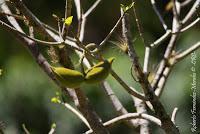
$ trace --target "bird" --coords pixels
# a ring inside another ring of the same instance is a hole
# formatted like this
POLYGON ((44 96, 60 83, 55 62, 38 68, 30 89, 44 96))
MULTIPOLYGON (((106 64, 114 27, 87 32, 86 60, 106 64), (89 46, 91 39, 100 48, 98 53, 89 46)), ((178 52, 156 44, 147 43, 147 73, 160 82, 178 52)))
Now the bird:
POLYGON ((68 88, 76 88, 80 87, 80 86, 84 81, 85 80, 84 76, 81 72, 74 70, 62 67, 55 67, 51 66, 51 68, 53 72, 54 73, 57 80, 64 86, 68 88))
POLYGON ((87 70, 85 72, 85 82, 89 84, 92 84, 101 82, 107 78, 110 72, 112 64, 115 59, 116 58, 112 57, 108 59, 100 62, 95 65, 87 70))

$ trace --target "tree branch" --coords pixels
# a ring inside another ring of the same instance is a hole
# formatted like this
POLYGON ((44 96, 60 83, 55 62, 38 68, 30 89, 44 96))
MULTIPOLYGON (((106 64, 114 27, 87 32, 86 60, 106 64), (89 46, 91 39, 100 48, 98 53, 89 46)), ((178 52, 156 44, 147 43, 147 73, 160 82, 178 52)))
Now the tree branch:
POLYGON ((153 9, 158 17, 164 29, 167 30, 168 28, 164 20, 161 15, 156 6, 155 0, 151 0, 151 2, 153 9))
MULTIPOLYGON (((109 127, 110 127, 116 124, 117 123, 118 123, 124 120, 134 119, 138 118, 143 119, 145 119, 154 123, 159 126, 161 126, 161 121, 157 118, 153 116, 147 114, 135 113, 130 113, 120 116, 114 118, 104 123, 104 126, 109 127)), ((93 132, 94 131, 90 130, 86 132, 85 133, 85 134, 89 134, 93 132)))
POLYGON ((143 90, 145 95, 151 103, 152 104, 155 111, 156 116, 159 117, 162 123, 162 127, 166 133, 170 133, 179 134, 179 130, 176 127, 171 120, 169 116, 165 110, 164 107, 158 99, 156 95, 155 95, 153 90, 149 82, 148 81, 147 77, 143 72, 140 64, 138 60, 138 57, 136 53, 133 45, 132 40, 130 29, 130 25, 129 21, 128 14, 125 14, 124 22, 123 20, 122 22, 124 25, 124 30, 127 30, 123 33, 126 33, 126 41, 128 45, 128 53, 132 63, 133 63, 134 67, 134 71, 136 72, 136 75, 143 90))
POLYGON ((198 6, 200 6, 200 0, 196 0, 189 12, 187 14, 181 22, 183 23, 181 24, 185 24, 188 20, 192 18, 193 14, 197 11, 198 6))
MULTIPOLYGON (((128 112, 124 107, 118 98, 113 91, 108 82, 106 82, 106 81, 102 83, 101 86, 104 90, 106 93, 106 94, 109 98, 110 99, 113 106, 118 113, 118 115, 124 115, 128 113, 128 112)), ((130 126, 133 127, 137 127, 138 125, 137 120, 129 120, 124 123, 126 123, 130 126)))

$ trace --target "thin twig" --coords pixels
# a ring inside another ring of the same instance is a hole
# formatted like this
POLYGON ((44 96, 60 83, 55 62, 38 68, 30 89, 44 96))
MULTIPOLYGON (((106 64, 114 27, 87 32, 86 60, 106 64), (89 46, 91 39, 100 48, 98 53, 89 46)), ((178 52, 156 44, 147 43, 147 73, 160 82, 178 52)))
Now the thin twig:
POLYGON ((125 14, 121 15, 117 22, 111 30, 104 40, 100 43, 99 48, 100 50, 106 42, 110 37, 119 25, 121 20, 122 20, 122 19, 124 15, 125 14))
POLYGON ((22 124, 22 127, 25 133, 26 134, 30 134, 29 130, 26 128, 25 124, 22 124))
POLYGON ((170 30, 166 30, 166 33, 162 35, 162 36, 152 43, 149 45, 153 48, 157 46, 169 37, 172 31, 170 30))
POLYGON ((13 14, 8 13, 0 12, 0 15, 5 16, 11 16, 19 20, 23 20, 24 22, 25 18, 24 17, 19 15, 13 14))
MULTIPOLYGON (((65 12, 64 19, 68 18, 71 14, 72 4, 72 0, 66 0, 65 3, 65 12)), ((68 32, 68 27, 65 26, 65 23, 63 23, 62 30, 62 34, 64 38, 66 33, 67 36, 68 32)))
POLYGON ((81 43, 84 39, 85 33, 86 19, 87 21, 86 17, 83 17, 81 22, 79 23, 81 23, 80 26, 79 41, 80 39, 81 43))
MULTIPOLYGON (((148 44, 146 44, 143 34, 142 28, 138 18, 138 16, 135 8, 136 2, 133 0, 131 1, 133 2, 134 1, 135 4, 133 6, 133 11, 135 19, 137 26, 138 31, 141 39, 145 46, 145 53, 144 60, 143 71, 146 75, 148 72, 148 67, 150 55, 150 46, 149 48, 148 44)), ((121 9, 121 14, 123 14, 123 12, 121 9)), ((123 29, 122 32, 124 31, 123 29)))
POLYGON ((163 93, 164 87, 166 83, 166 81, 172 69, 172 65, 170 66, 165 67, 164 71, 163 72, 162 76, 159 81, 156 89, 155 90, 155 94, 159 97, 161 97, 162 93, 163 93))
POLYGON ((104 123, 105 126, 110 126, 114 124, 123 120, 131 119, 135 118, 139 118, 146 119, 156 124, 156 125, 161 126, 161 123, 159 119, 153 116, 147 114, 135 113, 128 113, 128 114, 117 117, 114 118, 104 123))
POLYGON ((78 20, 81 18, 81 13, 82 15, 81 9, 82 11, 81 7, 81 3, 80 0, 74 0, 74 1, 76 8, 76 12, 78 20))
POLYGON ((77 95, 79 102, 78 106, 77 106, 78 108, 87 120, 89 122, 90 126, 94 132, 94 133, 101 134, 109 134, 109 132, 105 126, 103 126, 102 120, 100 118, 97 114, 93 109, 90 104, 88 99, 78 87, 76 90, 75 88, 75 91, 77 95))
POLYGON ((176 0, 172 0, 173 6, 173 14, 175 19, 178 20, 179 20, 179 17, 180 11, 179 12, 178 9, 180 10, 180 5, 180 3, 176 0), (178 6, 179 6, 179 7, 178 7, 178 6))
MULTIPOLYGON (((111 101, 112 104, 116 111, 117 111, 118 115, 124 115, 128 113, 128 112, 124 107, 118 98, 113 91, 108 82, 106 82, 106 81, 102 83, 101 86, 104 90, 111 101)), ((129 120, 124 123, 126 123, 130 126, 133 127, 137 127, 139 124, 138 125, 137 120, 129 120)))
MULTIPOLYGON (((161 126, 161 121, 157 118, 153 116, 147 114, 133 113, 130 113, 120 116, 114 118, 104 123, 104 126, 109 127, 115 125, 115 124, 120 122, 124 120, 134 119, 138 118, 143 119, 145 119, 152 122, 153 123, 154 123, 159 126, 161 126)), ((85 133, 85 134, 89 134, 93 132, 94 131, 90 130, 86 132, 85 133)))
POLYGON ((133 87, 129 87, 116 73, 112 70, 111 69, 111 74, 121 85, 128 93, 142 100, 147 101, 147 98, 146 98, 135 90, 133 87))
POLYGON ((96 8, 102 0, 96 0, 94 4, 84 13, 83 18, 87 18, 96 8))
POLYGON ((182 60, 183 59, 190 54, 196 50, 200 48, 200 41, 196 43, 189 48, 184 51, 180 53, 174 57, 176 62, 182 60))
POLYGON ((193 14, 198 10, 196 9, 200 7, 197 6, 200 6, 200 0, 196 0, 192 7, 185 17, 183 18, 182 23, 183 24, 185 24, 188 20, 192 18, 193 14))
POLYGON ((183 32, 187 30, 192 27, 200 21, 200 17, 199 17, 196 19, 188 25, 181 29, 180 32, 183 32))
POLYGON ((48 134, 55 134, 55 132, 56 126, 52 126, 48 134))
POLYGON ((187 6, 189 4, 194 0, 186 0, 181 3, 181 7, 187 6))
MULTIPOLYGON (((0 22, 2 26, 7 26, 5 27, 9 28, 9 30, 22 36, 38 43, 41 44, 49 46, 57 46, 57 47, 62 44, 62 45, 66 43, 64 42, 52 42, 40 40, 27 35, 25 33, 21 32, 14 28, 4 22, 0 20, 0 22)), ((73 45, 71 45, 67 45, 70 47, 81 52, 83 51, 77 47, 76 46, 76 45, 71 46, 73 45)))
POLYGON ((78 21, 77 35, 78 39, 79 38, 81 29, 82 25, 81 27, 82 23, 83 15, 82 11, 83 9, 82 10, 82 5, 80 0, 74 0, 75 4, 77 17, 78 21))
POLYGON ((164 20, 156 6, 155 0, 151 0, 151 2, 153 9, 158 17, 164 29, 167 30, 168 28, 164 20))
POLYGON ((60 103, 63 105, 73 113, 82 121, 83 121, 88 128, 91 129, 91 128, 88 122, 84 116, 74 108, 72 106, 65 102, 66 103, 60 103))
POLYGON ((50 30, 55 33, 58 34, 60 33, 57 31, 57 30, 50 26, 44 23, 42 23, 43 26, 49 30, 50 30))
POLYGON ((150 48, 151 47, 147 46, 145 48, 145 53, 144 62, 143 69, 143 73, 146 74, 148 73, 148 67, 150 55, 150 48))
POLYGON ((172 113, 171 119, 174 124, 175 124, 175 121, 178 109, 179 108, 175 107, 172 113))
POLYGON ((3 25, 7 27, 8 29, 9 27, 9 30, 22 36, 38 43, 39 43, 50 46, 59 46, 57 45, 64 43, 62 42, 50 42, 41 40, 34 38, 33 38, 29 36, 24 33, 23 33, 12 27, 6 23, 0 20, 1 25, 3 26, 3 25))
POLYGON ((48 33, 45 27, 43 26, 41 21, 27 8, 24 4, 22 0, 11 0, 20 11, 26 18, 35 29, 36 30, 42 33, 44 33, 42 34, 50 38, 51 40, 52 38, 48 33))
MULTIPOLYGON (((134 0, 131 1, 134 2, 133 9, 132 7, 134 15, 137 27, 140 37, 145 46, 147 46, 147 45, 144 38, 143 33, 143 31, 140 23, 139 20, 135 7, 136 3, 134 0)), ((123 10, 121 8, 121 14, 123 14, 123 10)))
MULTIPOLYGON (((82 19, 79 20, 82 20, 78 23, 80 24, 79 27, 80 25, 79 34, 78 33, 79 36, 79 40, 82 41, 83 41, 85 33, 85 29, 87 18, 90 14, 94 11, 101 1, 102 0, 98 0, 83 14, 82 15, 82 19)), ((78 8, 77 5, 76 8, 78 8)))

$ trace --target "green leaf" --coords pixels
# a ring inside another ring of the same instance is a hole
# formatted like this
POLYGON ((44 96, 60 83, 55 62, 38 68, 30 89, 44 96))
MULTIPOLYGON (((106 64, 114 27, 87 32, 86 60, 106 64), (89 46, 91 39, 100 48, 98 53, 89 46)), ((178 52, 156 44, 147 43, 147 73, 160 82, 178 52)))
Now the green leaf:
POLYGON ((53 97, 52 99, 51 97, 51 102, 54 103, 59 103, 60 105, 61 101, 59 98, 60 97, 53 97))
POLYGON ((70 16, 64 20, 64 23, 68 26, 70 26, 72 22, 73 18, 73 16, 70 16))
POLYGON ((51 126, 51 128, 55 129, 56 128, 56 124, 54 122, 51 126))
POLYGON ((126 12, 134 6, 134 2, 131 3, 131 4, 127 6, 122 4, 120 4, 121 8, 122 8, 123 12, 126 12))
POLYGON ((57 97, 58 96, 61 94, 58 92, 55 93, 57 97))

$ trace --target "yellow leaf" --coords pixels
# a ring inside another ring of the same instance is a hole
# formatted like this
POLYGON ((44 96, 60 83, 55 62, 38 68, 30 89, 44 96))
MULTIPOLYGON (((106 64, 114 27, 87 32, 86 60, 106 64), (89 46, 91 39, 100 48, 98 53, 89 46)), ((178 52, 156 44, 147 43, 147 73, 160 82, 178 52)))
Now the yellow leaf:
POLYGON ((52 99, 51 97, 51 102, 54 103, 61 103, 60 99, 57 97, 53 97, 52 99))
POLYGON ((64 23, 68 26, 70 26, 72 22, 73 18, 73 16, 71 16, 67 18, 64 20, 64 23))

